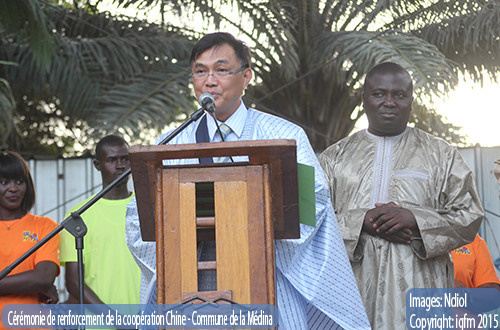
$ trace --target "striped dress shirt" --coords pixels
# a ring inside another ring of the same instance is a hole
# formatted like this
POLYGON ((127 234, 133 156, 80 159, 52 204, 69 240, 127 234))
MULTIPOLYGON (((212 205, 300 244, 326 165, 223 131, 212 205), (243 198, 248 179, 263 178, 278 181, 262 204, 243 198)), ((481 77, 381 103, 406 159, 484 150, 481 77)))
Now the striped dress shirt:
MULTIPOLYGON (((306 135, 302 128, 281 118, 252 109, 247 109, 242 101, 240 107, 225 123, 232 129, 225 141, 279 139, 294 139, 297 143, 297 162, 314 167, 315 171, 316 215, 316 228, 301 224, 301 237, 297 239, 275 240, 276 266, 276 293, 279 312, 279 329, 370 329, 370 327, 338 226, 331 202, 329 190, 321 167, 306 135)), ((141 296, 141 303, 155 302, 156 298, 156 243, 142 241, 135 198, 128 206, 126 235, 127 243, 142 271, 141 296)), ((174 138, 170 143, 175 144, 196 143, 196 130, 201 120, 199 119, 174 138)), ((213 118, 208 117, 206 122, 210 139, 215 142, 220 138, 213 118)), ((197 159, 174 160, 176 164, 198 163, 197 159)), ((234 161, 245 161, 246 156, 234 157, 234 161)))

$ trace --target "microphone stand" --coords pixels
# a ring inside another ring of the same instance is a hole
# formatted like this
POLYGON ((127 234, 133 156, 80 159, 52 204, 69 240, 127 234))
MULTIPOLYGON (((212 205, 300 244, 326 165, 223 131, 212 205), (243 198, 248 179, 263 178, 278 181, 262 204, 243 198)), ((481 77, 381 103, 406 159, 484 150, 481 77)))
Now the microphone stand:
MULTIPOLYGON (((98 193, 85 204, 65 219, 51 232, 11 264, 0 272, 0 280, 7 276, 11 271, 26 259, 57 234, 64 228, 75 237, 75 244, 77 251, 78 262, 79 290, 79 302, 83 307, 84 301, 84 291, 83 268, 82 256, 83 244, 83 238, 87 231, 86 225, 80 215, 88 209, 123 180, 131 174, 131 169, 129 169, 98 193)), ((201 108, 196 111, 182 124, 163 139, 158 145, 166 144, 176 136, 189 125, 200 118, 205 110, 201 108)))

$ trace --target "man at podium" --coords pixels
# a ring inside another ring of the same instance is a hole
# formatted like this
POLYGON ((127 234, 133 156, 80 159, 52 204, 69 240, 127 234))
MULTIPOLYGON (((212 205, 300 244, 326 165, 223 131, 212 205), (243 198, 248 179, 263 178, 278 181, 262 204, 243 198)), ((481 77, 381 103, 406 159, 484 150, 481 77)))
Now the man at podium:
MULTIPOLYGON (((218 32, 206 35, 197 42, 191 53, 192 82, 197 99, 204 93, 212 94, 215 103, 215 121, 213 116, 206 114, 190 125, 172 140, 169 144, 178 144, 227 141, 279 139, 294 139, 297 145, 297 162, 314 167, 315 177, 316 227, 300 224, 300 239, 275 240, 276 290, 280 329, 328 329, 341 327, 347 329, 370 329, 369 324, 347 256, 330 200, 330 193, 320 165, 304 131, 298 126, 281 118, 246 107, 241 98, 252 77, 250 50, 243 42, 226 33, 218 32)), ((127 243, 142 271, 141 300, 143 304, 156 302, 156 243, 142 240, 135 198, 128 206, 126 235, 127 243)), ((174 163, 181 164, 221 161, 217 159, 182 159, 174 163)))

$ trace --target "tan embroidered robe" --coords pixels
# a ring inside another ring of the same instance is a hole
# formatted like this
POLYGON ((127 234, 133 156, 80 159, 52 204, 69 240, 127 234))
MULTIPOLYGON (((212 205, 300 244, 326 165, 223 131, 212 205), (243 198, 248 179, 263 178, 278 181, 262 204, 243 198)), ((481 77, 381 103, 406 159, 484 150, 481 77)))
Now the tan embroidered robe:
POLYGON ((483 211, 475 185, 472 173, 457 150, 449 144, 418 129, 408 128, 401 135, 392 137, 378 137, 364 130, 350 136, 329 147, 320 157, 332 194, 332 200, 346 248, 371 325, 375 329, 405 329, 405 296, 408 289, 427 287, 445 288, 453 286, 453 266, 449 251, 473 241, 483 216, 483 211), (386 203, 391 201, 408 209, 415 215, 422 239, 415 241, 410 245, 392 243, 381 238, 368 235, 361 230, 366 211, 374 207, 377 202, 386 203))

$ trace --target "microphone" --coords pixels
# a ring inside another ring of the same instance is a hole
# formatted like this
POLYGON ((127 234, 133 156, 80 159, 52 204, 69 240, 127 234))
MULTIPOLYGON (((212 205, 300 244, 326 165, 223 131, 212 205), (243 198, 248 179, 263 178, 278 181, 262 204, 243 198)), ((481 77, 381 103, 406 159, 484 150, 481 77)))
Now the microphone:
MULTIPOLYGON (((208 112, 211 113, 214 120, 222 142, 224 142, 224 136, 221 131, 219 124, 215 116, 215 101, 213 95, 209 93, 203 93, 198 100, 201 107, 208 112)), ((235 162, 231 156, 228 156, 231 162, 235 162)))
POLYGON ((215 101, 213 95, 209 93, 203 93, 198 100, 201 107, 205 110, 212 114, 216 113, 215 112, 215 101))

